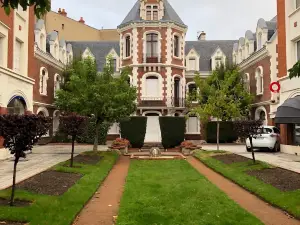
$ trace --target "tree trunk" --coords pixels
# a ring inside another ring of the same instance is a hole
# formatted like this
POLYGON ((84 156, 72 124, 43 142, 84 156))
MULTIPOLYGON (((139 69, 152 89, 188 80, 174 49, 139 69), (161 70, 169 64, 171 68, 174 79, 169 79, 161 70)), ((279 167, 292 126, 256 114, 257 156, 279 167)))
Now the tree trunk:
POLYGON ((217 151, 219 151, 219 137, 220 127, 220 123, 218 120, 217 125, 217 151))
POLYGON ((98 140, 100 125, 101 127, 102 121, 98 119, 97 118, 96 124, 95 135, 94 144, 93 151, 96 151, 94 152, 98 151, 98 144, 99 140, 98 140))
POLYGON ((254 164, 256 161, 253 147, 252 137, 249 137, 251 148, 252 155, 253 161, 254 164))
POLYGON ((73 167, 73 163, 74 153, 74 148, 75 136, 73 136, 72 139, 72 150, 71 154, 70 167, 73 167))
POLYGON ((19 159, 19 155, 17 154, 16 153, 15 158, 14 164, 13 177, 12 191, 11 193, 10 206, 13 206, 14 204, 15 187, 16 179, 16 174, 17 166, 19 159))

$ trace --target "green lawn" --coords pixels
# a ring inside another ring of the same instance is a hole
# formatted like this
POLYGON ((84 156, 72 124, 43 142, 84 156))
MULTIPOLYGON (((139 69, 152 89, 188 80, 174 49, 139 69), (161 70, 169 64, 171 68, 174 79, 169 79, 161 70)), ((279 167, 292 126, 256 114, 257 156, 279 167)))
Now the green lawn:
POLYGON ((300 218, 300 190, 287 192, 283 192, 276 188, 270 185, 265 183, 260 180, 245 173, 245 171, 250 170, 261 169, 266 168, 270 168, 271 166, 265 163, 257 161, 255 165, 251 162, 237 163, 227 165, 211 157, 211 156, 216 153, 212 152, 199 151, 196 155, 203 163, 246 189, 254 193, 259 196, 266 201, 288 212, 298 218, 300 218))
POLYGON ((175 161, 132 161, 130 167, 117 221, 117 225, 214 225, 227 225, 242 224, 249 225, 262 224, 259 220, 247 212, 230 199, 221 191, 200 174, 185 161, 181 160, 175 161))
MULTIPOLYGON (((0 221, 3 220, 19 221, 30 222, 30 225, 70 225, 72 222, 88 200, 91 198, 116 161, 119 156, 115 153, 98 153, 105 157, 96 165, 81 165, 83 168, 67 168, 62 166, 63 162, 54 168, 59 171, 80 173, 84 175, 80 180, 65 193, 61 196, 50 196, 40 195, 18 190, 16 193, 16 198, 24 200, 29 200, 35 202, 29 207, 20 208, 12 207, 0 207, 0 221)), ((0 191, 0 197, 9 197, 11 191, 7 190, 5 191, 0 191)))

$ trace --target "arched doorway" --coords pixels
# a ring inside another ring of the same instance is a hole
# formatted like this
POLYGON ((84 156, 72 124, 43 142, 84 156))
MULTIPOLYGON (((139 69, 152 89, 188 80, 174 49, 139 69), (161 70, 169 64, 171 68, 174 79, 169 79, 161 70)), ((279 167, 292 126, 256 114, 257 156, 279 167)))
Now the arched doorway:
POLYGON ((267 125, 268 123, 267 112, 265 108, 266 107, 260 106, 262 107, 257 108, 255 112, 255 120, 259 120, 262 121, 263 125, 267 125))
POLYGON ((161 133, 159 121, 159 116, 161 116, 161 113, 157 112, 146 112, 142 115, 147 116, 147 123, 145 139, 145 143, 156 143, 161 142, 161 133))
POLYGON ((7 106, 8 114, 24 115, 26 111, 26 103, 23 97, 17 96, 12 98, 7 106))

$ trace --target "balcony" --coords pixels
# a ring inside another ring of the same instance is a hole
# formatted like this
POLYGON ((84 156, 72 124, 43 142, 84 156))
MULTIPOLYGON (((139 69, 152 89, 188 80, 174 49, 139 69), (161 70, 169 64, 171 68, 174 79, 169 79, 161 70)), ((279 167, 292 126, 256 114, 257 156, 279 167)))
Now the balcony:
POLYGON ((149 55, 151 54, 146 54, 145 58, 144 59, 144 63, 160 63, 160 58, 158 54, 153 54, 149 55))
POLYGON ((164 101, 164 98, 160 97, 142 97, 138 104, 138 107, 159 107, 178 108, 185 108, 186 104, 185 103, 185 98, 166 98, 164 101))
POLYGON ((184 108, 185 106, 185 98, 178 98, 175 97, 171 98, 171 107, 180 108, 184 108))

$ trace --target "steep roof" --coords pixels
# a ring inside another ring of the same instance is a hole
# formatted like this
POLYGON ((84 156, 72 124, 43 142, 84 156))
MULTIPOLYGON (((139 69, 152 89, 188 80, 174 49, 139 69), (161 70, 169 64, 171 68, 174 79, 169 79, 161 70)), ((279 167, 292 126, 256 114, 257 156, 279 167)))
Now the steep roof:
MULTIPOLYGON (((158 21, 167 22, 173 22, 177 24, 182 26, 187 27, 184 23, 171 5, 168 1, 169 0, 164 0, 164 17, 160 20, 158 21)), ((146 22, 140 16, 140 0, 138 0, 130 11, 127 15, 123 21, 118 27, 119 28, 133 22, 146 22)))
POLYGON ((93 55, 94 55, 98 68, 99 71, 102 71, 104 66, 106 62, 106 57, 112 49, 115 49, 116 53, 120 56, 120 51, 119 42, 117 41, 99 41, 83 42, 85 41, 79 42, 74 41, 72 42, 67 42, 71 44, 72 44, 73 53, 75 57, 81 57, 86 48, 89 48, 93 55))
POLYGON ((198 41, 186 41, 185 55, 186 54, 187 55, 192 48, 194 48, 200 56, 200 71, 210 71, 212 70, 211 65, 211 58, 213 54, 216 50, 219 47, 226 56, 226 59, 230 62, 232 62, 232 51, 234 44, 239 42, 236 40, 206 40, 200 41, 202 40, 198 41))

